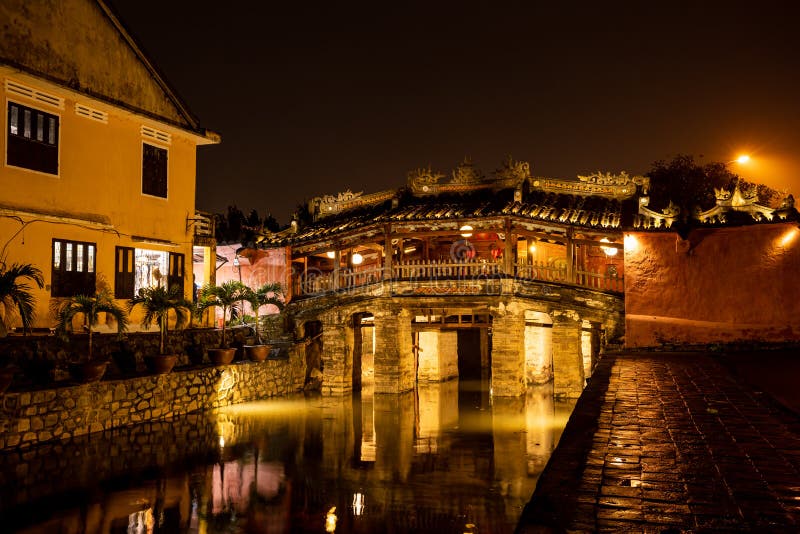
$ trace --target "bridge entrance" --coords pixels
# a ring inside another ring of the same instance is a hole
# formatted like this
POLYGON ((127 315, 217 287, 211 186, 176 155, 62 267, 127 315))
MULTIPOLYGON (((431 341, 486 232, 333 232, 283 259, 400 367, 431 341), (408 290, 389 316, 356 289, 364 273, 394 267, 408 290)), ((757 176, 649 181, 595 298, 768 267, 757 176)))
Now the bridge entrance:
POLYGON ((412 335, 416 364, 416 374, 417 382, 438 382, 458 378, 469 380, 488 380, 490 369, 490 336, 491 316, 487 313, 475 312, 471 310, 428 310, 424 314, 416 314, 412 320, 412 335))

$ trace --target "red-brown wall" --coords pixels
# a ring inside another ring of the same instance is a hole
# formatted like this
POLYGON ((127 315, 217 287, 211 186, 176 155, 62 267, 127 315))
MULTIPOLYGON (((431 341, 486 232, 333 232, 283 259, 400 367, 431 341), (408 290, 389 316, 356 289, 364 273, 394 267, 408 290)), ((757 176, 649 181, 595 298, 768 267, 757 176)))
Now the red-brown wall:
POLYGON ((684 241, 675 233, 627 233, 625 251, 626 347, 656 346, 666 342, 686 344, 762 340, 767 341, 800 341, 800 231, 795 223, 779 223, 717 229, 696 229, 684 241))

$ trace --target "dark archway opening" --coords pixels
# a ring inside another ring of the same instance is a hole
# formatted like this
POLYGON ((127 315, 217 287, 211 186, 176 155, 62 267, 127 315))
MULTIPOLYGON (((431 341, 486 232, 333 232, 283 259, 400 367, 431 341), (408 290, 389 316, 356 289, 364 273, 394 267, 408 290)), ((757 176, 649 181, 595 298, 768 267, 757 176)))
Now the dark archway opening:
POLYGON ((457 331, 459 386, 459 412, 461 416, 476 410, 486 410, 490 405, 490 366, 489 361, 490 353, 488 329, 484 328, 462 328, 457 331))
POLYGON ((364 380, 364 370, 368 371, 371 378, 372 373, 374 346, 373 334, 374 326, 374 315, 368 312, 353 313, 352 319, 353 337, 352 360, 352 388, 353 392, 361 392, 364 380), (364 368, 366 363, 367 369, 364 368))

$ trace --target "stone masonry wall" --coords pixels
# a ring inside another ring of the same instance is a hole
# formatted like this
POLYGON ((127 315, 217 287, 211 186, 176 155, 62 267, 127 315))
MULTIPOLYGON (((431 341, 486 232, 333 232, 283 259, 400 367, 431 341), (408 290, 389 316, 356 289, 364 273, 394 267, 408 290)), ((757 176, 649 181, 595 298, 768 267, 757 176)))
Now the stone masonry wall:
POLYGON ((269 360, 262 362, 247 362, 226 366, 177 371, 164 375, 143 376, 124 380, 114 380, 28 392, 7 392, 0 400, 0 449, 23 447, 53 440, 64 440, 94 432, 206 410, 290 393, 301 389, 304 378, 304 370, 298 351, 292 351, 289 360, 269 360))
POLYGON ((795 223, 780 223, 716 229, 695 229, 684 240, 675 233, 632 233, 626 236, 625 258, 626 284, 625 301, 626 347, 658 346, 664 344, 700 344, 751 341, 800 341, 800 286, 797 282, 797 274, 800 270, 800 231, 795 223))

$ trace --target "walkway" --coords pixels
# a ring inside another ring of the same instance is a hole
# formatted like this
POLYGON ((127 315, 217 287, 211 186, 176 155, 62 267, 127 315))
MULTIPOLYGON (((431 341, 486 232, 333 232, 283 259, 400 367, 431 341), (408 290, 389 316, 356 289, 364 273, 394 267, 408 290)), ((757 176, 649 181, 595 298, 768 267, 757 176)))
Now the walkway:
POLYGON ((583 394, 518 526, 519 533, 574 531, 713 532, 746 531, 793 532, 800 530, 800 418, 741 380, 712 357, 697 353, 669 354, 606 354, 583 394))

